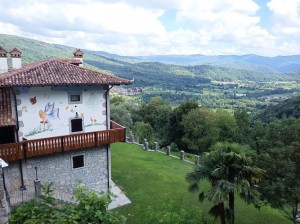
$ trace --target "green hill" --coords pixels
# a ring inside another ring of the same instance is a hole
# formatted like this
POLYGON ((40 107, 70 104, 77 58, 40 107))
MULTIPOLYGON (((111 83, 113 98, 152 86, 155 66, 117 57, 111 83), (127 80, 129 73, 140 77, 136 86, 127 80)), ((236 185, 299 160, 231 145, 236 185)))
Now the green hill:
POLYGON ((222 67, 237 68, 241 68, 249 70, 259 71, 274 72, 294 72, 300 70, 300 55, 283 56, 271 57, 267 57, 251 54, 246 55, 218 55, 214 56, 196 55, 156 55, 140 57, 135 57, 135 60, 139 59, 146 61, 159 62, 171 64, 186 65, 203 65, 208 64, 213 66, 222 67))
MULTIPOLYGON (((134 85, 139 86, 162 86, 171 88, 180 85, 192 85, 205 82, 209 82, 209 80, 189 73, 189 71, 179 66, 167 65, 159 63, 149 63, 134 64, 109 58, 95 54, 91 51, 83 50, 84 54, 84 65, 89 68, 111 73, 120 77, 131 79, 135 79, 134 85)), ((73 57, 74 48, 62 45, 50 44, 44 42, 15 36, 0 34, 0 46, 9 51, 15 47, 21 50, 22 54, 22 63, 27 64, 36 61, 51 58, 69 58, 73 57)))
MULTIPOLYGON (((255 81, 259 82, 268 81, 282 81, 289 80, 289 78, 279 73, 275 72, 267 71, 269 72, 263 71, 256 71, 238 68, 219 67, 215 66, 207 65, 200 65, 196 66, 192 66, 187 68, 192 72, 197 75, 202 75, 202 76, 211 80, 224 81, 238 81, 236 80, 245 81, 255 81)), ((293 78, 297 79, 296 77, 293 78)))
MULTIPOLYGON (((26 38, 15 36, 10 35, 0 34, 0 46, 9 51, 16 47, 22 52, 22 64, 28 64, 37 61, 52 58, 72 58, 75 48, 70 47, 66 46, 53 44, 49 44, 44 42, 26 38)), ((85 60, 94 60, 101 61, 104 63, 114 63, 100 56, 89 54, 85 54, 84 57, 85 60)), ((98 68, 93 67, 97 70, 98 68)), ((92 67, 91 65, 87 67, 92 67)))
MULTIPOLYGON (((300 76, 296 73, 290 75, 286 75, 261 66, 256 68, 244 62, 234 68, 230 66, 232 60, 227 59, 217 66, 213 65, 205 65, 186 66, 160 63, 158 62, 140 62, 144 59, 140 57, 134 57, 120 56, 103 52, 83 50, 84 54, 84 65, 89 68, 111 73, 124 78, 135 80, 133 86, 145 87, 149 86, 154 87, 160 87, 176 89, 196 88, 199 84, 211 82, 209 80, 228 81, 286 81, 293 80, 300 81, 300 76)), ((61 45, 50 44, 40 41, 10 35, 0 34, 0 45, 9 51, 15 47, 19 48, 22 52, 22 59, 24 64, 44 59, 53 58, 70 58, 75 48, 61 45)))

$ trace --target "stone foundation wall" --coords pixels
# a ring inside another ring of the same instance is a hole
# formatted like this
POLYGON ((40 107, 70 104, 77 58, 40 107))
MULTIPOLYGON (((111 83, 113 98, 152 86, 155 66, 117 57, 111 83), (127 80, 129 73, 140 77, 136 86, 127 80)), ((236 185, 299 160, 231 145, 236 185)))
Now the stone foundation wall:
MULTIPOLYGON (((36 178, 36 171, 35 167, 37 167, 37 175, 42 184, 48 182, 48 183, 53 182, 53 187, 59 190, 72 192, 77 185, 76 180, 80 180, 90 189, 95 189, 93 190, 108 192, 108 180, 107 157, 107 146, 103 145, 96 148, 92 148, 55 154, 47 156, 35 157, 22 161, 24 181, 25 186, 33 186, 36 178), (83 168, 72 169, 72 157, 77 155, 84 155, 84 160, 85 164, 83 168)), ((21 175, 19 162, 9 164, 9 165, 5 170, 5 179, 7 188, 9 192, 19 190, 21 186, 21 175)))
POLYGON ((4 185, 2 175, 3 173, 1 165, 0 166, 0 222, 1 224, 3 223, 7 223, 8 219, 7 214, 7 209, 6 198, 4 189, 4 185))
POLYGON ((11 163, 10 162, 8 167, 5 167, 3 174, 4 174, 6 187, 7 188, 9 192, 19 190, 22 184, 21 180, 21 176, 20 167, 19 161, 11 163))

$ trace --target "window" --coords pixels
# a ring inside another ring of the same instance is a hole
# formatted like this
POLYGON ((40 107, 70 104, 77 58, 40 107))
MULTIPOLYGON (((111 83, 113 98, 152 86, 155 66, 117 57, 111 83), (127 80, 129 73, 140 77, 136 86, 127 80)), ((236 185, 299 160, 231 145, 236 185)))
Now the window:
POLYGON ((70 128, 71 132, 82 132, 83 130, 83 122, 82 118, 71 118, 70 121, 70 128))
POLYGON ((72 156, 72 167, 73 169, 80 168, 84 167, 85 163, 84 165, 84 155, 75 155, 77 156, 72 156))
POLYGON ((80 93, 70 93, 68 94, 69 98, 69 104, 82 103, 82 94, 80 93))

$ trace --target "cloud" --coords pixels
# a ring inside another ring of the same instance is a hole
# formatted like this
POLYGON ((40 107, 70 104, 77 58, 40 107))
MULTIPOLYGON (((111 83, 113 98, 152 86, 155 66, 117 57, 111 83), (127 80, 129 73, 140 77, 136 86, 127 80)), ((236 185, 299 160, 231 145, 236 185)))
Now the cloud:
POLYGON ((289 54, 299 54, 300 50, 300 44, 299 40, 300 32, 300 0, 291 0, 287 1, 281 0, 272 0, 267 3, 267 6, 271 12, 271 16, 273 27, 272 25, 271 31, 276 38, 276 45, 273 50, 279 52, 277 53, 282 55, 289 54))
POLYGON ((267 5, 272 13, 274 24, 275 24, 273 28, 275 33, 290 34, 294 34, 299 35, 300 33, 300 0, 289 0, 288 2, 283 0, 271 0, 267 5))
POLYGON ((54 0, 50 2, 45 0, 0 0, 1 7, 0 32, 34 38, 51 43, 55 43, 94 50, 100 50, 125 55, 174 54, 245 54, 252 53, 268 55, 272 55, 284 53, 289 54, 300 50, 299 45, 294 37, 289 37, 299 35, 299 0, 290 0, 293 4, 284 4, 284 0, 271 0, 268 4, 269 9, 272 13, 274 24, 271 31, 259 26, 261 18, 256 14, 261 7, 252 0, 165 0, 142 1, 138 0, 54 0), (165 22, 160 19, 169 11, 174 12, 174 18, 165 22), (171 21, 174 25, 174 30, 167 27, 171 21))

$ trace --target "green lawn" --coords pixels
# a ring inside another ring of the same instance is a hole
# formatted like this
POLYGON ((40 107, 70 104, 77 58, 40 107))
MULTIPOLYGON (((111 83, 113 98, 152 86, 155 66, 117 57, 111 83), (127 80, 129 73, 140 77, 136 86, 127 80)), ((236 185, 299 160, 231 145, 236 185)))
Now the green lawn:
MULTIPOLYGON (((174 213, 181 213, 180 210, 191 211, 197 221, 203 216, 207 219, 213 220, 207 213, 211 205, 209 202, 200 203, 196 194, 187 191, 188 185, 185 179, 185 174, 193 170, 193 165, 167 156, 157 152, 147 152, 138 146, 126 143, 116 143, 112 145, 112 178, 115 183, 120 186, 132 202, 131 204, 117 209, 118 212, 128 217, 127 223, 132 224, 136 223, 139 224, 154 223, 149 221, 149 214, 159 214, 163 211, 174 213)), ((259 210, 237 199, 236 202, 236 224, 283 224, 289 222, 279 211, 266 207, 259 210)), ((203 183, 204 188, 208 187, 208 183, 203 183)))

